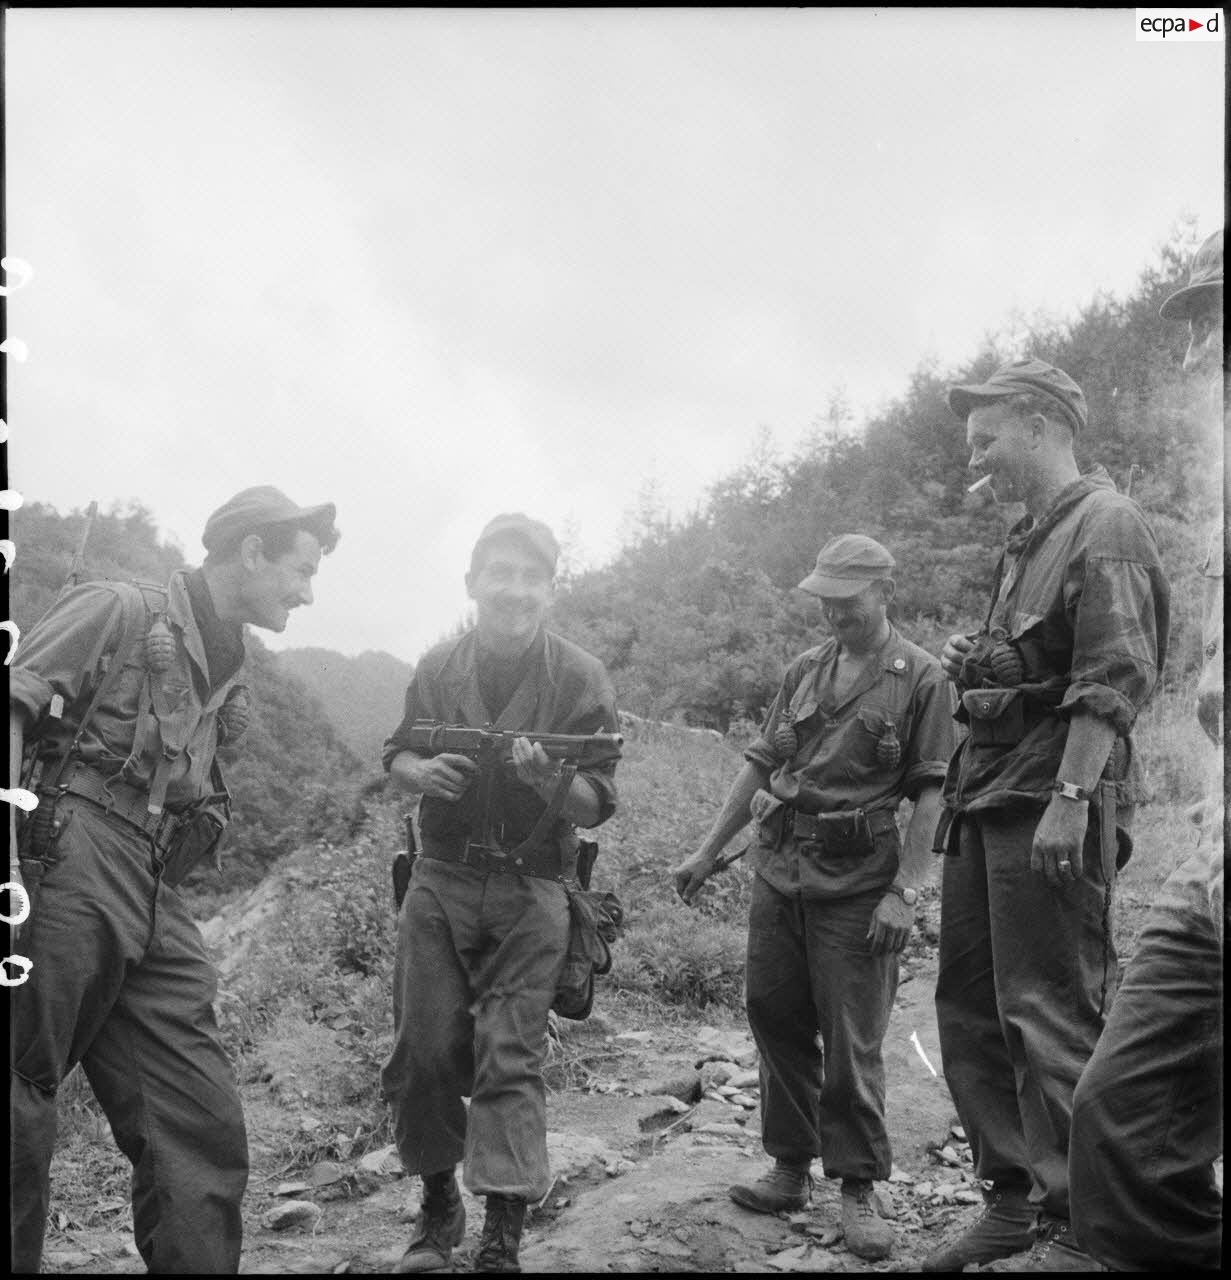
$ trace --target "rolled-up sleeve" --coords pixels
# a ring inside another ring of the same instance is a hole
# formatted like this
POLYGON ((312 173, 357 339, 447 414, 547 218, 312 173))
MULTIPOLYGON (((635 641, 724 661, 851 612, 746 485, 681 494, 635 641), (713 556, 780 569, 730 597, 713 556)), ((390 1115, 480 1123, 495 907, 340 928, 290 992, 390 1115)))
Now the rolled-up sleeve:
POLYGON ((105 584, 88 583, 72 589, 48 611, 20 641, 10 672, 10 706, 20 713, 27 727, 37 724, 48 709, 54 695, 60 695, 66 707, 74 703, 87 687, 109 645, 123 624, 123 604, 117 593, 105 584))
MULTIPOLYGON (((588 735, 599 733, 619 734, 619 722, 613 686, 605 676, 592 683, 590 691, 592 699, 589 711, 585 712, 574 731, 588 735)), ((616 761, 611 761, 579 769, 578 776, 585 778, 595 792, 599 808, 599 816, 595 826, 601 825, 614 814, 619 799, 615 777, 616 761)))
POLYGON ((905 771, 903 776, 902 791, 910 799, 914 800, 925 786, 943 784, 950 759, 956 744, 953 688, 941 669, 930 665, 919 681, 915 692, 910 735, 906 748, 905 771))
POLYGON ((774 735, 779 726, 783 710, 789 706, 801 679, 804 661, 802 657, 792 662, 785 674, 781 685, 766 715, 758 736, 745 747, 743 754, 746 760, 772 773, 783 761, 772 745, 774 735))
POLYGON ((1072 602, 1073 646, 1069 685, 1060 706, 1063 715, 1079 710, 1111 723, 1119 735, 1126 735, 1157 684, 1165 654, 1169 615, 1168 587, 1157 562, 1091 554, 1084 560, 1084 573, 1072 602))

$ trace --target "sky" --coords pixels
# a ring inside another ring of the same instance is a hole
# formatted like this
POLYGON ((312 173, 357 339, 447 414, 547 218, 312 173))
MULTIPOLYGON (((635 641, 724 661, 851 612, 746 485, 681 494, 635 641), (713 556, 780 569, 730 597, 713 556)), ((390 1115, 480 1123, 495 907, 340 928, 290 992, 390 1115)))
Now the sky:
POLYGON ((379 648, 412 662, 467 613, 464 575, 478 530, 498 511, 523 510, 554 526, 574 567, 598 566, 618 551, 645 494, 678 519, 704 503, 707 488, 751 456, 762 429, 788 454, 840 390, 861 419, 902 393, 922 360, 955 367, 1019 315, 1071 316, 1100 290, 1123 296, 1184 217, 1203 235, 1223 220, 1224 44, 1136 41, 1132 9, 873 9, 621 10, 8 10, 6 21, 7 251, 34 271, 8 298, 8 331, 29 353, 9 362, 9 485, 60 510, 139 501, 195 564, 207 515, 240 488, 273 483, 302 505, 334 500, 343 537, 318 574, 314 606, 297 611, 273 647, 323 645, 350 654, 379 648))

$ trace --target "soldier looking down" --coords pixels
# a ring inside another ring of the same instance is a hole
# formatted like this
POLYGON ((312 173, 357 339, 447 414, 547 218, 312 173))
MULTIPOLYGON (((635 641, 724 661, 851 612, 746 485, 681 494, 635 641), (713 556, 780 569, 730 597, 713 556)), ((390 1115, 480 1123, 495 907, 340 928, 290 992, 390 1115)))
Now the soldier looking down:
POLYGON ((889 1178, 893 1161, 886 1126, 882 1045, 898 983, 899 955, 911 933, 919 889, 927 880, 945 765, 953 744, 951 697, 937 660, 904 638, 888 620, 895 560, 872 538, 850 533, 827 542, 800 588, 818 596, 833 634, 794 660, 714 824, 696 853, 674 869, 676 889, 687 903, 720 866, 719 853, 752 817, 756 822, 755 877, 749 922, 746 991, 748 1019, 760 1056, 763 1145, 775 1166, 753 1184, 731 1186, 730 1197, 742 1207, 765 1213, 800 1209, 809 1201, 812 1161, 823 1158, 826 1177, 841 1179, 842 1223, 848 1248, 859 1257, 882 1260, 892 1251, 893 1228, 880 1214, 872 1182, 889 1178), (903 842, 894 816, 904 797, 916 802, 903 842))

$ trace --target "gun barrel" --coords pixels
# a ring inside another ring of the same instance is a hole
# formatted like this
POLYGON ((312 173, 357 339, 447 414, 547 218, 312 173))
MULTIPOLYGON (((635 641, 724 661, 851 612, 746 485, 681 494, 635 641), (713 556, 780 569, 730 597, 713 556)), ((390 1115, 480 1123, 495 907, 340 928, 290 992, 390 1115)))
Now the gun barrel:
POLYGON ((97 500, 92 500, 88 507, 83 528, 79 542, 73 556, 65 587, 77 586, 85 572, 85 561, 84 557, 85 549, 93 523, 97 514, 98 506, 97 500))
POLYGON ((565 735, 507 732, 502 735, 510 749, 515 737, 526 736, 531 742, 540 744, 549 757, 570 755, 578 751, 588 754, 603 753, 619 754, 622 750, 624 740, 621 734, 599 733, 591 735, 565 735))
POLYGON ((624 740, 621 734, 601 733, 590 735, 574 735, 504 730, 488 730, 457 726, 448 726, 434 721, 415 721, 407 737, 410 750, 427 755, 446 753, 477 754, 484 751, 494 751, 504 758, 509 757, 515 739, 523 736, 541 745, 548 756, 554 758, 578 757, 590 761, 620 757, 624 740))

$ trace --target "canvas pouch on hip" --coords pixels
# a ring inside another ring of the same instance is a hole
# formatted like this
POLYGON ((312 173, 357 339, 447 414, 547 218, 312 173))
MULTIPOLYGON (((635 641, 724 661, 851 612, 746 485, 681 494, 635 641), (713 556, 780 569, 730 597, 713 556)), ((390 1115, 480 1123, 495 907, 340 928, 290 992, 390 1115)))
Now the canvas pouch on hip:
POLYGON ((1019 689, 992 689, 967 689, 961 696, 962 705, 969 718, 971 743, 975 746, 1014 746, 1021 742, 1026 733, 1024 702, 1019 689))
POLYGON ((595 976, 609 972, 612 962, 610 947, 619 935, 624 915, 622 904, 614 892, 589 890, 590 876, 597 853, 597 846, 592 842, 580 842, 577 851, 577 888, 566 882, 569 906, 570 924, 565 958, 552 1007, 557 1014, 575 1020, 584 1020, 591 1014, 594 998, 595 976))
POLYGON ((764 789, 757 789, 750 802, 750 814, 756 825, 759 843, 770 849, 777 849, 782 842, 787 807, 784 802, 764 789))

